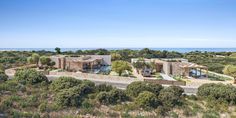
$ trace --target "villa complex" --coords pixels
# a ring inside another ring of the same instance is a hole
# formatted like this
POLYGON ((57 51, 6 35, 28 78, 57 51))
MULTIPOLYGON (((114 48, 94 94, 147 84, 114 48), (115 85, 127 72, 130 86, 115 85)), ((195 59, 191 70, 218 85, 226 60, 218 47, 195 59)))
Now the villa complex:
MULTIPOLYGON (((141 59, 142 62, 143 60, 146 63, 153 63, 155 64, 155 68, 157 72, 164 73, 171 76, 175 76, 178 75, 188 77, 193 77, 198 78, 203 77, 207 77, 208 68, 205 66, 200 65, 193 63, 188 62, 188 61, 189 60, 180 58, 168 59, 158 59, 154 58, 152 59, 141 59), (204 74, 202 70, 205 70, 206 74, 204 74)), ((137 58, 131 60, 132 63, 136 63, 136 62, 140 61, 140 59, 137 58)))
POLYGON ((55 66, 53 67, 60 69, 64 69, 70 71, 81 71, 83 72, 89 70, 98 69, 104 66, 110 66, 111 64, 111 56, 109 55, 91 55, 73 56, 74 57, 70 56, 61 55, 51 56, 51 60, 55 62, 55 66))

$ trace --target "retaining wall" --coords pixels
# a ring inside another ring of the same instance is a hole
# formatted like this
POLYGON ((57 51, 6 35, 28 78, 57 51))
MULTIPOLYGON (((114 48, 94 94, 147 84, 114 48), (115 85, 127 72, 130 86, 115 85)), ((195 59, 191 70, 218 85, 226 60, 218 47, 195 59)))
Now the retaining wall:
POLYGON ((182 81, 177 81, 163 80, 149 79, 144 79, 144 81, 152 83, 161 84, 171 85, 178 86, 186 86, 186 82, 182 81))
POLYGON ((113 80, 122 81, 120 80, 125 81, 134 81, 139 79, 128 77, 123 77, 117 76, 107 75, 93 74, 87 73, 83 73, 67 72, 49 72, 49 75, 62 76, 73 76, 81 78, 90 79, 100 79, 107 80, 105 79, 113 80))

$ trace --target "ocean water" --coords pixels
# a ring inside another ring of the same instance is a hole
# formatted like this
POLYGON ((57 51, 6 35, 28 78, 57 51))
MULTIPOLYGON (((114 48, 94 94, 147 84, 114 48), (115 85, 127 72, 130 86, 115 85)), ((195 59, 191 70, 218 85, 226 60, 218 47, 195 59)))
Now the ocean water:
MULTIPOLYGON (((175 51, 183 53, 194 51, 199 51, 216 52, 236 52, 236 48, 148 48, 154 50, 159 50, 163 51, 164 50, 171 51, 175 51)), ((0 48, 0 51, 38 51, 42 50, 49 51, 55 51, 54 48, 0 48)), ((84 50, 88 50, 97 49, 99 48, 61 48, 61 51, 71 51, 84 50)), ((104 49, 111 50, 118 50, 125 49, 140 50, 144 48, 106 48, 104 49)))

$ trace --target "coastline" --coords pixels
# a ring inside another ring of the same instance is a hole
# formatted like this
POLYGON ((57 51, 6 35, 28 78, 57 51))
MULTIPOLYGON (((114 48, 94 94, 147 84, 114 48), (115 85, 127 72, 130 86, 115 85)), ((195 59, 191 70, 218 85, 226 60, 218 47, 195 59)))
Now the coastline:
MULTIPOLYGON (((212 52, 236 52, 236 48, 148 48, 152 50, 157 50, 164 51, 162 50, 170 51, 174 51, 182 53, 185 53, 193 51, 200 51, 205 52, 203 51, 212 52)), ((0 48, 0 51, 43 51, 41 50, 50 51, 55 51, 55 49, 53 48, 0 48)), ((61 48, 61 51, 74 51, 72 52, 79 50, 95 50, 100 48, 61 48)), ((125 49, 136 50, 140 50, 144 48, 105 48, 103 49, 112 50, 120 50, 125 49)))

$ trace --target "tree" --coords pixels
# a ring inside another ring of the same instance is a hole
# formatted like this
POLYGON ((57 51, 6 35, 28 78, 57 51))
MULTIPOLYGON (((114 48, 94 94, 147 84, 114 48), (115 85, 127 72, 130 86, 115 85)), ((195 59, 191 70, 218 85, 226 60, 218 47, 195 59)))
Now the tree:
POLYGON ((32 58, 33 57, 29 57, 28 56, 27 61, 29 64, 34 64, 34 62, 32 58))
POLYGON ((55 50, 57 54, 61 54, 61 49, 58 47, 56 47, 55 50))
POLYGON ((135 101, 136 104, 140 107, 145 108, 143 109, 153 108, 157 108, 160 104, 160 103, 155 94, 147 91, 143 91, 145 92, 140 93, 135 101))
POLYGON ((107 55, 111 53, 107 50, 105 49, 96 49, 95 51, 97 52, 94 54, 101 55, 107 55))
POLYGON ((50 67, 56 64, 54 63, 56 62, 52 62, 50 58, 46 56, 44 56, 40 57, 40 59, 41 65, 45 67, 50 66, 50 67))
POLYGON ((19 82, 23 84, 30 84, 32 85, 37 84, 42 82, 46 82, 48 83, 49 81, 46 76, 39 72, 34 69, 24 69, 22 70, 17 70, 15 74, 14 79, 15 79, 19 82))
POLYGON ((112 61, 121 60, 122 57, 121 56, 119 53, 112 53, 111 55, 111 59, 112 61))
POLYGON ((41 58, 40 56, 40 61, 42 65, 49 65, 51 61, 51 59, 49 57, 43 56, 41 58))
POLYGON ((144 69, 146 65, 146 63, 144 59, 142 58, 140 58, 136 61, 138 62, 133 63, 133 66, 139 70, 144 69))
POLYGON ((8 77, 5 73, 4 71, 0 70, 0 83, 1 81, 5 81, 9 78, 8 77))
POLYGON ((35 53, 33 54, 32 55, 30 60, 30 58, 28 59, 32 64, 36 64, 37 68, 38 66, 39 61, 40 57, 39 54, 35 53))
POLYGON ((121 75, 125 70, 130 71, 132 71, 132 68, 128 62, 124 61, 114 61, 112 64, 112 70, 118 73, 120 77, 121 75))
POLYGON ((227 75, 232 76, 234 79, 234 84, 236 84, 236 66, 230 65, 228 65, 226 66, 225 67, 223 70, 223 73, 227 75))

